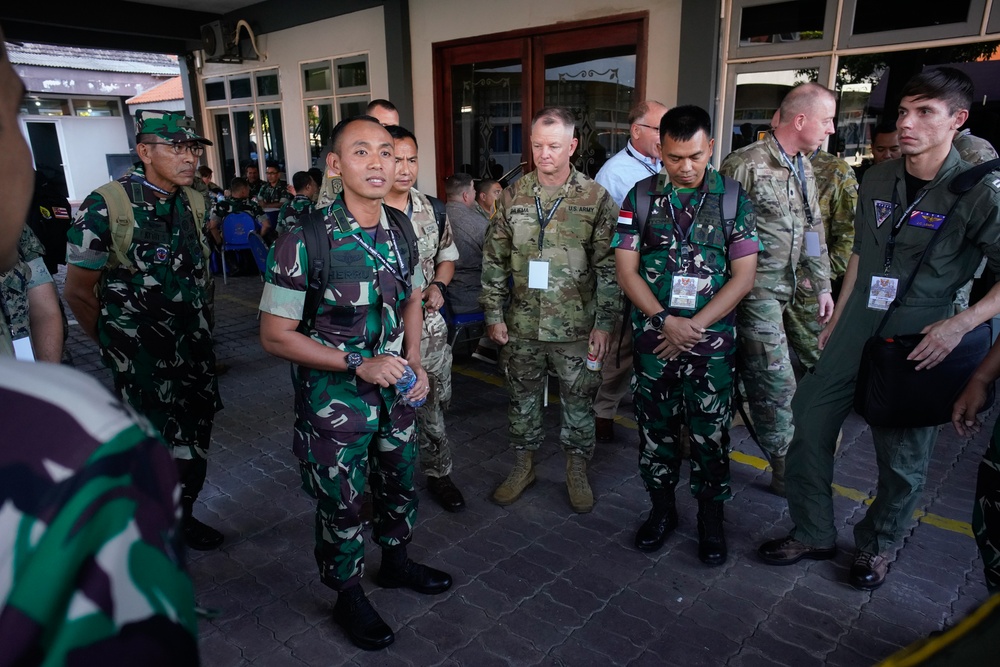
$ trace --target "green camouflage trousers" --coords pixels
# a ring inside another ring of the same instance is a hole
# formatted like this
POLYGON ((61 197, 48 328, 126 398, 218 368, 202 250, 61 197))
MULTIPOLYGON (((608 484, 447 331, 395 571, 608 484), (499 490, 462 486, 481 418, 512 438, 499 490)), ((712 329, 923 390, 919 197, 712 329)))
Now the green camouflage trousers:
POLYGON ((508 413, 509 421, 509 438, 514 448, 534 451, 539 449, 544 439, 542 423, 543 391, 547 391, 549 370, 558 377, 561 415, 560 444, 566 453, 591 458, 595 448, 595 426, 592 404, 602 380, 601 372, 586 369, 588 341, 546 342, 511 338, 500 350, 499 364, 507 382, 510 398, 508 413))
POLYGON ((800 283, 796 288, 795 301, 788 305, 783 315, 783 322, 788 342, 805 369, 810 369, 815 366, 820 354, 818 347, 818 337, 825 326, 817 322, 818 308, 818 302, 812 290, 807 290, 800 283))
POLYGON ((421 362, 428 375, 430 392, 424 405, 417 409, 418 437, 421 469, 427 476, 442 477, 450 474, 452 469, 452 457, 445 426, 444 413, 447 409, 452 395, 452 350, 448 342, 448 326, 439 312, 425 316, 421 341, 421 362))
POLYGON ((693 496, 701 500, 725 500, 730 498, 729 427, 731 420, 735 354, 724 355, 709 357, 686 355, 672 361, 660 359, 651 354, 635 354, 634 405, 640 440, 639 470, 647 490, 677 487, 681 462, 680 447, 681 425, 687 425, 691 440, 690 473, 690 489, 693 496))
MULTIPOLYGON (((366 480, 371 488, 373 507, 373 540, 382 547, 404 545, 410 541, 417 511, 417 496, 414 489, 416 447, 414 410, 397 399, 390 409, 382 408, 378 432, 356 433, 337 433, 337 440, 328 442, 336 452, 337 464, 329 467, 312 461, 299 460, 303 490, 318 501, 315 519, 315 555, 322 583, 335 590, 340 590, 360 583, 364 573, 364 550, 363 523, 360 516, 366 480)), ((311 438, 320 438, 306 420, 296 420, 296 429, 311 438)))
POLYGON ((787 303, 773 299, 744 299, 737 307, 737 335, 739 372, 745 388, 750 417, 756 430, 761 447, 771 456, 784 456, 792 436, 792 418, 791 401, 796 389, 796 381, 790 359, 782 315, 787 303))
POLYGON ((988 448, 979 466, 976 490, 976 498, 973 510, 972 525, 984 566, 986 583, 990 593, 1000 593, 1000 448, 997 437, 996 426, 988 448))

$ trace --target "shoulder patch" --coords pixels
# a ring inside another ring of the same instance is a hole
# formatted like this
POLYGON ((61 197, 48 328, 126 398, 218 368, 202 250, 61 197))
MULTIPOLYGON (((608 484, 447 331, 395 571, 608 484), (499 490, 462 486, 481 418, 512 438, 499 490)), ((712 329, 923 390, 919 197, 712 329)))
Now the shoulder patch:
POLYGON ((1000 177, 994 176, 986 181, 989 186, 996 192, 1000 192, 1000 177))

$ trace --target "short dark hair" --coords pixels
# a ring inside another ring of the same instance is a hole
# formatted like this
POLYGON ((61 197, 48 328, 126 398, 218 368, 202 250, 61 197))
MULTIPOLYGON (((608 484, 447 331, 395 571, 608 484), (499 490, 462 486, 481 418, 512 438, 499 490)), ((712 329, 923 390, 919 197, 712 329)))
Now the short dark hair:
POLYGON ((309 169, 308 168, 307 172, 316 184, 317 186, 321 186, 323 181, 323 170, 316 167, 313 167, 309 169))
POLYGON ((482 194, 487 193, 491 187, 495 184, 499 184, 499 181, 494 179, 484 178, 476 182, 475 186, 477 197, 482 194))
POLYGON ((948 105, 949 113, 953 114, 960 110, 967 110, 971 107, 974 91, 974 86, 970 77, 963 72, 953 67, 938 67, 933 69, 928 69, 912 77, 904 86, 900 94, 900 99, 907 97, 942 100, 948 105))
POLYGON ((896 122, 892 120, 885 120, 874 127, 871 131, 871 137, 873 141, 878 134, 891 134, 897 132, 896 122))
POLYGON ((245 178, 237 176, 238 177, 234 177, 230 183, 230 190, 233 191, 244 187, 249 188, 249 182, 245 178))
POLYGON ((381 108, 399 113, 397 107, 387 99, 378 98, 370 101, 366 108, 366 112, 370 114, 375 108, 381 108))
POLYGON ((471 175, 464 173, 457 173, 445 178, 445 184, 446 194, 448 198, 457 197, 461 195, 466 189, 473 185, 473 180, 471 175))
POLYGON ((245 173, 249 171, 251 169, 257 170, 259 174, 259 167, 256 163, 252 163, 252 162, 245 165, 244 170, 245 173))
POLYGON ((707 111, 695 105, 682 105, 668 110, 661 119, 659 130, 661 142, 668 136, 672 139, 679 141, 688 141, 700 130, 704 131, 706 137, 711 138, 711 119, 707 111))
POLYGON ((301 190, 305 189, 313 180, 311 175, 306 171, 299 171, 294 174, 292 180, 292 184, 297 193, 301 190))
POLYGON ((379 127, 383 127, 376 118, 368 115, 359 115, 343 119, 337 123, 331 131, 329 143, 330 151, 339 155, 340 143, 345 128, 351 123, 360 121, 376 123, 379 127))
POLYGON ((407 128, 397 125, 389 125, 384 127, 395 140, 400 140, 409 139, 413 141, 415 147, 419 150, 419 147, 415 135, 407 128))
POLYGON ((212 177, 213 171, 209 166, 205 165, 200 165, 197 170, 199 176, 204 177, 212 177))

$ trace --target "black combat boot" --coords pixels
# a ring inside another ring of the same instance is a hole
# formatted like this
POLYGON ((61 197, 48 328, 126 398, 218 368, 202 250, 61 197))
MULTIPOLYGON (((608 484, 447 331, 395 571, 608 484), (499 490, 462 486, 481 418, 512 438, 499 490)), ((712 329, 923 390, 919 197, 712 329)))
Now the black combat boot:
POLYGON ((715 566, 723 564, 727 558, 727 548, 724 533, 724 501, 710 500, 699 500, 699 508, 697 516, 697 525, 699 540, 698 556, 701 561, 709 565, 715 566))
POLYGON ((333 612, 334 620, 344 628, 353 643, 364 650, 375 650, 383 648, 391 644, 394 640, 394 634, 371 605, 360 585, 354 585, 340 591, 333 612))
POLYGON ((185 544, 192 549, 202 551, 213 550, 221 546, 224 540, 223 534, 217 530, 203 523, 193 516, 193 505, 196 499, 189 497, 182 497, 182 516, 181 531, 185 544))
POLYGON ((650 496, 652 503, 652 508, 647 519, 638 530, 635 537, 635 545, 638 550, 646 552, 655 552, 661 548, 666 538, 678 526, 678 520, 675 501, 674 490, 662 488, 650 490, 650 496))
POLYGON ((407 555, 405 544, 390 548, 382 547, 382 561, 376 580, 379 585, 385 588, 409 588, 419 593, 431 595, 445 592, 452 586, 452 579, 450 575, 444 572, 413 561, 407 555))

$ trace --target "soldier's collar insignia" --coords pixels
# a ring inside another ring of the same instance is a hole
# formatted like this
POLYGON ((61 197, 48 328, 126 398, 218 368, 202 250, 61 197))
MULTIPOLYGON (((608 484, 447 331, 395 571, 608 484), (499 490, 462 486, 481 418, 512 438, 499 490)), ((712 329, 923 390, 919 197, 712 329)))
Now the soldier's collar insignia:
POLYGON ((891 214, 895 207, 895 205, 888 201, 873 199, 875 218, 877 227, 880 227, 883 223, 891 214))

